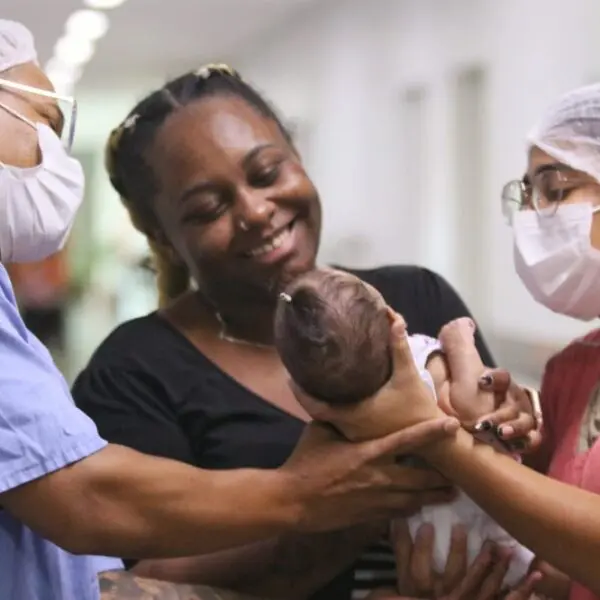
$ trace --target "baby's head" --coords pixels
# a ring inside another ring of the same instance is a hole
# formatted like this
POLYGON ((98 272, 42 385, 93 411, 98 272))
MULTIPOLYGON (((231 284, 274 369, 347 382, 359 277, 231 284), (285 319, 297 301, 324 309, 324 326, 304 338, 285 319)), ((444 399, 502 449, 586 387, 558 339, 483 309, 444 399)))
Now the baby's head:
POLYGON ((332 405, 345 405, 357 402, 374 394, 391 376, 390 321, 386 304, 379 292, 353 275, 333 269, 315 269, 294 280, 280 297, 275 317, 275 343, 283 363, 292 378, 306 393, 332 405))

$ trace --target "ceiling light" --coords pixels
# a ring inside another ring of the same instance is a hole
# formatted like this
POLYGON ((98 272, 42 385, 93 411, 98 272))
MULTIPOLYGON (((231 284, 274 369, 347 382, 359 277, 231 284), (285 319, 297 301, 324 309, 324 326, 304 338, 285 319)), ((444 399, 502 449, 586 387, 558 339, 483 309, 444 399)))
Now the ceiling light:
POLYGON ((69 38, 81 38, 93 41, 97 40, 105 35, 109 26, 109 19, 105 13, 92 10, 78 10, 70 15, 66 22, 65 30, 69 38))
POLYGON ((123 4, 126 0, 84 0, 84 4, 88 7, 94 9, 98 9, 102 10, 115 8, 123 4))
POLYGON ((47 75, 58 94, 64 95, 68 96, 72 94, 73 88, 78 77, 77 73, 59 72, 47 72, 47 75))
POLYGON ((54 56, 61 62, 66 65, 81 65, 86 63, 90 60, 94 53, 94 44, 90 40, 67 36, 63 36, 56 44, 54 48, 54 56))

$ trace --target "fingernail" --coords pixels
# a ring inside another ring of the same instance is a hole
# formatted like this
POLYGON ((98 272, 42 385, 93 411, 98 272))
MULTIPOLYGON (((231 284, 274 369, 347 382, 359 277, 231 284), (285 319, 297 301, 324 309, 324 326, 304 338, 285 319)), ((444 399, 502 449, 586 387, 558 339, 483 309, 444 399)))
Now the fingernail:
POLYGON ((543 578, 543 573, 539 571, 535 571, 530 574, 529 579, 532 583, 536 583, 542 580, 543 578))
POLYGON ((455 524, 457 525, 453 525, 451 534, 455 539, 459 539, 460 540, 464 539, 467 537, 467 533, 464 526, 459 524, 455 524))
POLYGON ((430 523, 424 523, 417 531, 417 536, 420 540, 421 539, 425 538, 426 539, 434 534, 434 529, 432 524, 430 523))
POLYGON ((514 434, 514 428, 510 426, 501 426, 497 428, 497 433, 500 438, 505 438, 510 436, 514 434))
POLYGON ((490 431, 493 427, 493 424, 489 421, 488 422, 487 420, 476 423, 474 427, 475 432, 486 432, 490 431))
POLYGON ((479 384, 483 386, 491 386, 493 383, 493 378, 491 375, 487 374, 479 378, 479 384))

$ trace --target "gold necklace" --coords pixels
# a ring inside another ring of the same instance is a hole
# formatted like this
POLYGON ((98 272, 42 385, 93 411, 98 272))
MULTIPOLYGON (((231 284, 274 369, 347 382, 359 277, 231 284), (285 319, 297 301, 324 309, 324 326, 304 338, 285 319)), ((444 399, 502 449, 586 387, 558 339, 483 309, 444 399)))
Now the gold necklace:
POLYGON ((275 346, 272 345, 255 342, 246 339, 240 338, 227 334, 226 328, 227 326, 221 314, 217 311, 215 311, 215 316, 220 324, 219 338, 226 342, 253 347, 264 349, 271 349, 275 346))

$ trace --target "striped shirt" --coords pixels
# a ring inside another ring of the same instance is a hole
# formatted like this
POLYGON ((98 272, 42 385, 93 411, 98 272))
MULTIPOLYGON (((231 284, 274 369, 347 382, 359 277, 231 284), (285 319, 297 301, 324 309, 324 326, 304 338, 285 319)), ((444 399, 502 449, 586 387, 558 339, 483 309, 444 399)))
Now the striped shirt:
POLYGON ((359 561, 356 569, 354 572, 354 580, 352 594, 352 600, 363 600, 372 590, 383 587, 390 588, 395 588, 397 584, 396 577, 396 569, 395 560, 391 546, 388 541, 382 541, 370 548, 365 552, 359 561))

